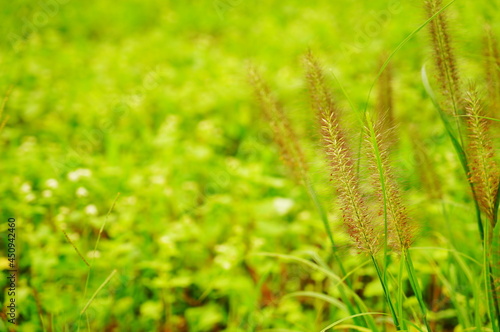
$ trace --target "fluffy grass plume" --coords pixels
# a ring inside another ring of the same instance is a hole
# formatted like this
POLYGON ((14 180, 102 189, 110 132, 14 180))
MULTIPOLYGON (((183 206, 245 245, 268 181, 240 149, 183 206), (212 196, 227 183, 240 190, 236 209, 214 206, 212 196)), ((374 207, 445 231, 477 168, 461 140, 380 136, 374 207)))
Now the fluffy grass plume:
POLYGON ((313 108, 319 120, 322 141, 330 167, 332 180, 336 189, 343 216, 344 223, 349 234, 359 249, 374 255, 380 248, 380 238, 375 230, 375 221, 374 214, 370 212, 360 188, 360 180, 356 170, 356 164, 347 135, 340 123, 340 110, 335 104, 326 84, 323 72, 319 64, 310 52, 305 58, 308 86, 313 108))
POLYGON ((500 113, 500 53, 498 45, 498 41, 494 35, 489 25, 486 29, 486 33, 484 45, 484 52, 485 58, 484 63, 485 69, 486 83, 488 90, 488 94, 489 106, 487 110, 486 109, 488 116, 495 117, 499 117, 500 113))
POLYGON ((389 155, 390 139, 388 132, 383 129, 384 124, 380 121, 372 125, 372 121, 367 121, 365 128, 365 140, 368 146, 368 154, 375 192, 379 202, 379 214, 382 215, 387 223, 388 233, 388 243, 391 248, 398 252, 409 249, 413 241, 413 227, 406 207, 403 203, 399 187, 392 168, 389 155))
POLYGON ((466 119, 468 138, 468 156, 470 172, 470 180, 474 188, 478 201, 483 212, 487 217, 493 227, 497 221, 495 219, 496 201, 498 193, 499 177, 500 174, 498 165, 495 159, 495 152, 492 141, 488 132, 488 123, 483 114, 483 107, 476 88, 471 86, 466 96, 466 119))
POLYGON ((278 147, 281 158, 288 167, 297 181, 305 181, 308 168, 304 154, 299 142, 298 136, 293 129, 290 121, 281 104, 272 93, 268 85, 257 71, 255 67, 250 67, 248 76, 250 84, 252 85, 255 97, 258 102, 263 115, 266 121, 270 124, 273 134, 273 139, 278 147))
MULTIPOLYGON (((384 265, 388 264, 387 257, 388 247, 401 254, 408 273, 410 284, 420 306, 423 322, 429 332, 431 329, 427 317, 427 306, 423 298, 420 286, 418 282, 409 249, 413 241, 414 227, 403 201, 400 190, 391 165, 389 155, 389 150, 390 140, 387 132, 382 129, 383 125, 381 122, 373 124, 367 112, 365 126, 365 140, 368 144, 368 155, 373 178, 375 191, 379 204, 379 214, 383 216, 384 226, 384 233, 388 237, 385 241, 384 248, 386 261, 384 265)), ((397 327, 398 329, 397 317, 393 312, 393 315, 397 327)), ((389 297, 387 296, 390 306, 391 304, 389 297)))
MULTIPOLYGON (((445 101, 442 106, 445 111, 452 115, 457 115, 461 113, 462 105, 461 88, 456 58, 452 44, 448 26, 448 20, 445 12, 441 12, 436 18, 429 23, 429 27, 438 79, 443 97, 445 97, 445 101)), ((428 17, 430 17, 440 10, 443 5, 442 0, 426 0, 426 8, 428 17)))
MULTIPOLYGON (((390 135, 394 134, 393 129, 395 125, 394 113, 393 88, 393 71, 392 66, 393 65, 389 64, 382 73, 378 81, 377 92, 377 99, 376 108, 377 122, 381 124, 383 130, 390 135)), ((387 57, 384 53, 384 57, 380 58, 385 60, 387 57)), ((383 61, 380 61, 381 65, 383 64, 383 61)), ((391 142, 395 142, 392 139, 391 142)))

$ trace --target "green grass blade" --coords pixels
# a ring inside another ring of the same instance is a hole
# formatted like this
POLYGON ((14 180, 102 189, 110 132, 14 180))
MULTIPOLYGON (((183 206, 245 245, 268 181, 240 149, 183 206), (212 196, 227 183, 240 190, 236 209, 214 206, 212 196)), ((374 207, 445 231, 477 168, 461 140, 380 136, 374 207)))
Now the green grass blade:
MULTIPOLYGON (((336 247, 331 228, 329 224, 328 218, 324 209, 318 198, 317 194, 310 180, 306 178, 306 185, 308 192, 321 219, 328 236, 332 249, 333 254, 336 256, 336 247)), ((342 263, 339 259, 336 259, 343 274, 345 274, 345 270, 342 263)))
POLYGON ((115 268, 110 274, 98 288, 91 297, 82 310, 81 309, 80 315, 83 315, 91 304, 97 295, 109 282, 117 272, 117 271, 115 268))
POLYGON ((417 279, 416 274, 411 257, 410 252, 406 250, 403 254, 403 259, 405 262, 410 283, 419 304, 421 311, 422 316, 422 320, 428 331, 428 332, 432 332, 427 318, 427 309, 426 305, 422 296, 422 292, 417 279))
POLYGON ((293 297, 309 297, 321 300, 331 304, 339 309, 344 312, 349 313, 349 312, 346 305, 342 302, 333 297, 329 296, 325 294, 316 292, 308 291, 298 291, 296 292, 290 293, 284 296, 284 298, 293 297))
POLYGON ((359 317, 369 315, 385 315, 389 316, 388 314, 380 312, 365 312, 367 313, 363 313, 350 316, 343 318, 327 326, 321 330, 321 332, 325 332, 330 329, 338 325, 343 322, 354 318, 355 317, 359 317))
POLYGON ((500 286, 500 223, 497 222, 496 226, 494 227, 492 237, 491 254, 489 263, 490 265, 490 279, 491 289, 494 307, 497 318, 497 330, 500 325, 500 310, 499 306, 500 286))
POLYGON ((494 332, 500 332, 500 315, 499 311, 496 284, 498 280, 498 271, 500 262, 498 259, 500 255, 497 251, 499 249, 500 235, 498 224, 492 229, 491 225, 488 222, 485 226, 485 235, 484 258, 484 272, 485 290, 487 295, 489 315, 491 320, 492 328, 494 332))
POLYGON ((372 261, 377 273, 377 274, 382 286, 386 300, 388 304, 397 330, 401 330, 401 326, 393 304, 392 300, 390 296, 389 290, 387 286, 387 283, 381 270, 374 256, 371 256, 372 261))
MULTIPOLYGON (((492 121, 500 122, 500 119, 489 117, 477 115, 474 115, 474 117, 480 118, 492 121)), ((471 116, 465 115, 456 115, 459 117, 469 117, 471 116)))
MULTIPOLYGON (((324 267, 302 258, 297 256, 264 252, 251 254, 257 256, 262 256, 273 257, 281 259, 295 261, 305 265, 309 267, 314 270, 324 273, 324 275, 337 282, 331 288, 340 288, 345 287, 349 294, 354 300, 357 306, 362 313, 368 311, 367 307, 363 301, 359 296, 352 288, 347 286, 345 282, 346 279, 360 269, 369 263, 370 261, 368 260, 357 265, 357 267, 349 272, 341 278, 331 271, 324 267)), ((366 319, 366 322, 370 328, 374 331, 379 331, 372 317, 366 319)))
POLYGON ((493 223, 492 238, 489 263, 490 281, 490 288, 492 300, 492 306, 493 306, 491 314, 496 316, 498 318, 492 320, 497 322, 492 322, 492 326, 496 325, 497 331, 500 330, 500 223, 498 223, 498 211, 500 200, 500 181, 498 187, 494 206, 493 223))

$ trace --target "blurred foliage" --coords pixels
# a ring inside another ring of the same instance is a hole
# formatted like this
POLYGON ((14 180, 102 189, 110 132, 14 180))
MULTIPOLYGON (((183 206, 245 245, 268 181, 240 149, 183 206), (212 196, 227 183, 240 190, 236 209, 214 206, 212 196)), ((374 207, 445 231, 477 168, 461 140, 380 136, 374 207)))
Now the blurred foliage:
MULTIPOLYGON (((342 83, 356 107, 362 107, 383 55, 389 53, 426 18, 419 2, 393 1, 261 1, 247 0, 157 1, 15 1, 2 4, 3 37, 0 41, 0 94, 14 87, 4 113, 10 117, 0 139, 1 209, 3 218, 17 218, 19 268, 18 297, 19 331, 72 331, 78 329, 96 331, 251 331, 277 327, 313 332, 347 314, 318 299, 284 296, 298 290, 337 294, 325 275, 296 263, 254 254, 261 252, 295 254, 311 260, 311 251, 327 262, 331 261, 326 234, 305 190, 292 181, 280 161, 245 80, 249 61, 261 68, 284 101, 307 147, 314 181, 329 213, 349 271, 367 259, 350 249, 342 229, 315 132, 314 119, 306 97, 300 57, 309 49, 317 53, 342 83), (119 273, 101 290, 83 317, 79 312, 114 268, 119 273), (62 229, 92 265, 91 272, 62 233, 62 229), (106 223, 94 260, 93 252, 100 228, 106 223), (117 194, 121 193, 113 210, 106 216, 117 194)), ((422 87, 419 71, 429 60, 428 36, 422 31, 395 56, 393 63, 395 107, 399 135, 396 166, 422 235, 417 246, 444 247, 461 244, 461 252, 479 258, 480 242, 476 232, 470 195, 444 130, 422 87), (421 174, 429 171, 442 188, 443 198, 433 200, 422 185, 421 174), (409 127, 421 137, 416 143, 427 154, 428 164, 417 164, 409 127)), ((461 2, 456 2, 449 10, 455 20, 458 50, 468 76, 481 77, 481 39, 484 22, 500 32, 498 2, 461 2)), ((429 300, 437 294, 435 311, 443 326, 456 324, 455 315, 448 310, 446 290, 431 284, 434 272, 427 259, 435 260, 445 268, 447 251, 416 249, 415 261, 429 300)), ((382 295, 371 268, 356 270, 353 286, 371 308, 381 310, 382 295)), ((341 105, 350 108, 333 78, 330 83, 341 105)), ((0 266, 6 268, 5 250, 1 249, 0 266)), ((0 232, 4 235, 8 225, 0 223, 0 232)), ((455 292, 468 297, 467 288, 455 292)), ((0 289, 5 289, 6 279, 0 279, 0 289)), ((6 292, 1 293, 0 303, 7 300, 6 292)))

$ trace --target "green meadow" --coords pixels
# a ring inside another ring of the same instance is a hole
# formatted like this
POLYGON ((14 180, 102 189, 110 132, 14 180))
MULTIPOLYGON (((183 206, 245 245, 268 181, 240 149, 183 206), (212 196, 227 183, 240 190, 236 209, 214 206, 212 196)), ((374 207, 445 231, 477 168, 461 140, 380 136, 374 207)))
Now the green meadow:
POLYGON ((244 0, 138 1, 17 0, 1 5, 0 72, 0 269, 0 331, 161 331, 170 332, 455 331, 500 331, 500 226, 498 222, 500 153, 500 1, 395 0, 353 1, 244 0))

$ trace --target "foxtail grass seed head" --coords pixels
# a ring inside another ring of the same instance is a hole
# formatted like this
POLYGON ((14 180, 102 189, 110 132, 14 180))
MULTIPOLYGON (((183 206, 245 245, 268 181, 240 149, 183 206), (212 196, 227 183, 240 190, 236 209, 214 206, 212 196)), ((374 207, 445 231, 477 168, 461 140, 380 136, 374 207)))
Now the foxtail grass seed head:
MULTIPOLYGON (((381 123, 385 131, 393 130, 395 123, 394 116, 393 87, 393 75, 392 66, 389 64, 382 73, 378 81, 378 86, 376 107, 377 121, 381 123)), ((384 62, 380 61, 381 65, 384 62)))
POLYGON ((486 27, 486 32, 484 40, 484 64, 485 68, 486 84, 488 88, 488 94, 489 106, 484 113, 491 117, 500 117, 500 53, 497 39, 493 34, 490 26, 486 27))
POLYGON ((388 243, 395 251, 400 252, 409 249, 413 241, 413 237, 414 229, 406 207, 403 202, 398 184, 395 178, 393 170, 391 166, 389 153, 390 139, 388 132, 383 129, 384 124, 380 121, 374 124, 368 119, 365 128, 365 140, 369 149, 368 153, 371 172, 376 195, 379 202, 379 214, 384 217, 387 223, 388 233, 388 243))
POLYGON ((324 148, 330 167, 332 180, 334 183, 347 232, 360 250, 373 255, 380 249, 380 233, 375 231, 374 217, 365 201, 360 188, 360 180, 355 168, 355 160, 346 134, 339 122, 340 111, 335 104, 326 85, 323 72, 317 61, 310 52, 305 59, 308 86, 313 108, 317 114, 324 148))
MULTIPOLYGON (((437 72, 437 76, 440 86, 442 94, 445 100, 442 108, 451 115, 457 115, 462 113, 462 101, 460 81, 459 76, 456 58, 452 44, 447 15, 443 11, 429 23, 429 28, 434 54, 434 59, 437 72)), ((426 8, 428 17, 430 17, 439 11, 443 6, 442 0, 426 0, 426 8)))
POLYGON ((495 158, 495 152, 491 138, 488 132, 488 123, 483 114, 483 107, 476 88, 471 85, 466 97, 466 121, 468 133, 468 145, 467 150, 469 162, 470 174, 470 180, 472 184, 480 206, 483 211, 494 227, 496 220, 494 220, 496 198, 498 194, 499 176, 500 178, 499 166, 495 158))
POLYGON ((307 173, 308 167, 305 156, 297 135, 293 129, 291 122, 280 103, 272 93, 268 85, 253 66, 249 71, 249 81, 253 88, 255 97, 261 109, 264 118, 270 125, 273 135, 273 139, 279 150, 281 158, 285 164, 290 170, 294 177, 298 181, 305 181, 307 177, 307 173))

